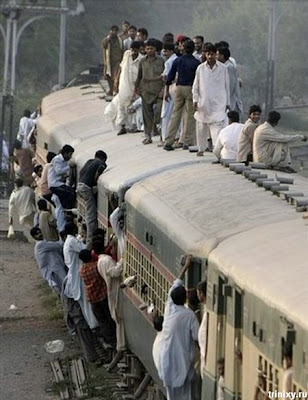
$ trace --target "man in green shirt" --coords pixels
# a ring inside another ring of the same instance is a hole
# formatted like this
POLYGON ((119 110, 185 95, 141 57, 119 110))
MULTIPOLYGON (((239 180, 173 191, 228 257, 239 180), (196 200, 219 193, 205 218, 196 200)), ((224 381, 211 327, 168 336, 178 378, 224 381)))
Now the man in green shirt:
POLYGON ((135 90, 136 94, 140 95, 142 99, 142 106, 144 122, 145 139, 144 139, 143 144, 148 144, 152 143, 152 134, 154 122, 154 105, 156 105, 155 113, 161 114, 164 84, 162 77, 162 74, 164 70, 164 60, 156 54, 157 48, 156 49, 157 43, 155 39, 149 39, 146 44, 146 56, 140 62, 138 76, 135 85, 135 90))

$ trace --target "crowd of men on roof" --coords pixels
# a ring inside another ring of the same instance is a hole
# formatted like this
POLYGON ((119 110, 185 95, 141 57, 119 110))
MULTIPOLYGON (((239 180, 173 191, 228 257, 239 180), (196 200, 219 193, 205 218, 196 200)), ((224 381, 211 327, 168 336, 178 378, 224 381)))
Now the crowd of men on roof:
POLYGON ((160 136, 158 146, 169 152, 175 149, 191 150, 197 145, 197 156, 203 156, 205 151, 213 151, 218 159, 232 159, 242 162, 254 161, 263 163, 267 166, 286 172, 295 172, 291 166, 289 143, 299 139, 306 140, 304 135, 281 135, 275 129, 281 117, 275 110, 270 112, 265 123, 259 126, 261 108, 257 105, 249 106, 248 118, 243 127, 240 122, 243 118, 243 106, 241 98, 241 87, 243 83, 239 75, 236 60, 231 56, 229 44, 223 40, 215 44, 204 42, 203 36, 198 35, 191 39, 181 34, 175 40, 172 33, 166 33, 161 40, 149 39, 147 30, 125 23, 121 34, 116 26, 112 26, 107 37, 102 42, 104 73, 109 85, 109 92, 106 99, 112 102, 105 108, 105 114, 118 130, 118 135, 144 130, 144 145, 152 144, 153 136, 160 136))
MULTIPOLYGON (((213 151, 218 160, 225 159, 244 162, 255 161, 265 163, 267 167, 293 173, 288 143, 298 139, 306 140, 305 136, 280 134, 275 129, 281 115, 275 111, 270 112, 266 122, 260 125, 261 108, 257 105, 250 106, 247 121, 242 125, 243 111, 240 89, 242 84, 235 59, 231 57, 228 42, 206 43, 200 34, 191 40, 182 34, 175 41, 172 33, 165 34, 162 41, 147 38, 148 32, 124 22, 121 35, 116 26, 111 27, 109 34, 102 42, 106 78, 110 89, 105 113, 120 129, 118 135, 144 130, 144 145, 151 144, 153 135, 161 137, 158 145, 167 151, 181 148, 185 151, 197 143, 197 156, 203 156, 205 151, 213 151)), ((15 188, 9 199, 9 225, 13 227, 15 215, 19 215, 19 223, 25 227, 36 241, 35 256, 41 275, 61 297, 69 331, 77 334, 86 360, 99 364, 110 360, 109 348, 118 350, 114 360, 119 360, 126 349, 124 316, 120 312, 118 305, 119 288, 134 287, 136 276, 122 279, 125 238, 121 211, 117 206, 109 218, 114 234, 105 246, 105 231, 97 227, 97 180, 106 169, 107 154, 100 149, 81 169, 76 188, 70 184, 71 159, 75 148, 65 144, 58 155, 48 151, 44 167, 38 164, 33 152, 35 145, 35 122, 38 115, 25 110, 14 147, 12 166, 15 176, 15 188), (85 202, 85 223, 79 233, 76 218, 76 192, 85 202)), ((206 365, 207 345, 206 281, 200 282, 186 307, 187 295, 183 280, 186 271, 191 264, 191 256, 187 256, 183 270, 170 289, 163 317, 153 311, 153 325, 157 333, 153 348, 153 360, 166 389, 168 400, 196 400, 200 398, 200 381, 203 377, 206 365), (200 346, 200 361, 195 369, 195 342, 200 346), (202 317, 197 313, 202 303, 202 317)), ((224 359, 218 360, 217 399, 224 399, 224 359)), ((285 354, 287 382, 285 390, 292 386, 292 353, 287 348, 285 354)), ((266 399, 264 377, 261 376, 256 387, 256 399, 266 399)))

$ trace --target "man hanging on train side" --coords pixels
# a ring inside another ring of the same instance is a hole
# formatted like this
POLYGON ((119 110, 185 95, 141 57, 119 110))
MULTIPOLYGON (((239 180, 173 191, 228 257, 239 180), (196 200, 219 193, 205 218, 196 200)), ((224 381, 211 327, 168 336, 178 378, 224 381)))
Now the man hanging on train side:
POLYGON ((49 188, 53 194, 57 195, 64 209, 72 209, 75 204, 75 190, 66 183, 70 170, 70 166, 67 162, 71 159, 74 152, 74 148, 72 146, 65 144, 58 155, 53 158, 50 164, 48 171, 48 184, 49 188))
POLYGON ((103 173, 106 168, 107 155, 103 150, 98 150, 95 154, 95 158, 88 160, 81 170, 80 172, 78 185, 77 186, 77 192, 82 198, 85 202, 85 219, 87 230, 87 247, 89 247, 92 239, 92 235, 93 231, 97 228, 97 183, 99 176, 103 173))
POLYGON ((186 271, 191 263, 191 256, 187 256, 184 267, 178 279, 175 280, 169 292, 165 309, 160 352, 158 363, 158 373, 166 388, 168 400, 192 400, 192 384, 195 372, 193 363, 195 356, 195 344, 198 340, 199 323, 195 314, 192 310, 184 307, 186 300, 186 291, 183 280, 186 271))

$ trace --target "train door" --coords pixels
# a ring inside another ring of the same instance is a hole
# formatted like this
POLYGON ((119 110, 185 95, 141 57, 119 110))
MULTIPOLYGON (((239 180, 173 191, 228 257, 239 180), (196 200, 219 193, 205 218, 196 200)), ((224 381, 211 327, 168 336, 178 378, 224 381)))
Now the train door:
POLYGON ((234 303, 234 356, 234 391, 236 400, 240 400, 242 397, 242 374, 243 342, 243 294, 240 289, 236 288, 235 290, 234 303))
POLYGON ((226 322, 227 302, 227 298, 225 295, 226 279, 221 273, 218 277, 218 293, 217 316, 217 332, 216 355, 216 360, 225 359, 226 332, 226 322))
POLYGON ((228 282, 221 280, 222 288, 220 308, 221 317, 220 318, 220 332, 223 328, 224 333, 219 335, 221 343, 217 353, 218 357, 224 358, 224 365, 225 373, 224 377, 225 393, 225 399, 241 400, 242 396, 242 371, 243 327, 243 296, 242 291, 229 281, 228 282))

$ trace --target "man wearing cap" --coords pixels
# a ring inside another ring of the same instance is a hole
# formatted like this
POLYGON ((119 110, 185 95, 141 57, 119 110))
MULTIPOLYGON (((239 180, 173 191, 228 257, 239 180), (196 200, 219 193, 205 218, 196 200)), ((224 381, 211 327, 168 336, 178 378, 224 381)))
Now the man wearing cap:
POLYGON ((154 107, 156 104, 156 113, 161 114, 164 83, 163 84, 162 74, 164 70, 164 60, 156 54, 157 48, 157 41, 154 39, 149 39, 146 44, 146 51, 147 55, 140 62, 138 76, 135 85, 135 92, 141 96, 142 100, 142 106, 144 122, 144 127, 145 137, 143 144, 148 144, 152 143, 152 134, 154 122, 154 107))

